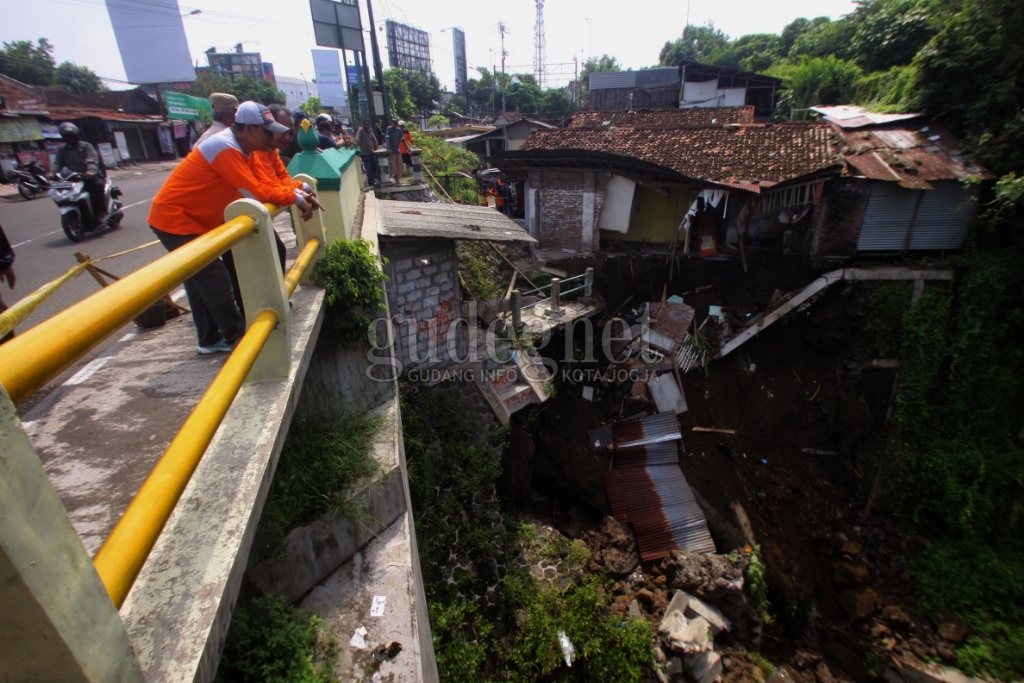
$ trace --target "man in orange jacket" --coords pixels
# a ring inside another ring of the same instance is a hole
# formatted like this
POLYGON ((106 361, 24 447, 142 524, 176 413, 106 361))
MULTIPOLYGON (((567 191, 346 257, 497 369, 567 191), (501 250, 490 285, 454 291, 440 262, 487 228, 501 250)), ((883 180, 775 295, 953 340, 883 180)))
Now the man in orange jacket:
MULTIPOLYGON (((250 163, 251 153, 271 148, 274 133, 287 131, 264 105, 250 101, 241 103, 229 132, 214 136, 196 146, 172 172, 154 199, 147 222, 168 251, 178 248, 222 224, 226 207, 233 201, 245 197, 281 205, 298 204, 307 219, 318 204, 312 195, 301 190, 260 181, 253 172, 250 163)), ((236 304, 228 270, 218 258, 184 282, 197 332, 200 353, 229 352, 245 332, 245 321, 236 304)))

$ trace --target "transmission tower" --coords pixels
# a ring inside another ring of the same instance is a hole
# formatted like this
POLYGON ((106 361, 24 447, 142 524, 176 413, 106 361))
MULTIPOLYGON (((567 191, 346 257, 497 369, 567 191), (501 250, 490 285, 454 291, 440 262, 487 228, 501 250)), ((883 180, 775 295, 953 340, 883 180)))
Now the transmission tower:
POLYGON ((543 10, 544 4, 543 0, 535 0, 536 8, 535 37, 535 48, 534 67, 535 77, 538 85, 543 89, 545 80, 545 58, 546 44, 544 27, 543 10))

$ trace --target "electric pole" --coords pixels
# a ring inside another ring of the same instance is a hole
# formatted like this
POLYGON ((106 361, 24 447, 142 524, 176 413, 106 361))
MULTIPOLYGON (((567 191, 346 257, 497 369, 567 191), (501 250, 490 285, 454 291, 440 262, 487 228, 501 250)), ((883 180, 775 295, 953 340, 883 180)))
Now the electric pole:
MULTIPOLYGON (((384 110, 384 117, 387 125, 390 121, 394 114, 392 114, 386 86, 383 75, 383 71, 380 56, 372 7, 372 0, 367 0, 368 17, 370 25, 370 33, 372 53, 374 64, 374 68, 382 95, 384 110)), ((372 100, 372 91, 369 96, 372 100)))
POLYGON ((501 70, 502 74, 501 79, 502 103, 503 131, 503 151, 508 150, 507 128, 506 95, 507 84, 505 70, 505 58, 507 53, 504 47, 504 39, 507 28, 503 22, 499 22, 499 30, 501 38, 501 70))

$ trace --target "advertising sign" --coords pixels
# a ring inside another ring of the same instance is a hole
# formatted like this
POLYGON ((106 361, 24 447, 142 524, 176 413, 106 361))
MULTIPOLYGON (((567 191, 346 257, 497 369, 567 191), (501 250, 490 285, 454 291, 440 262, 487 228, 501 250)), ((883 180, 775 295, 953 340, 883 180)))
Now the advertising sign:
POLYGON ((124 132, 120 131, 116 131, 113 133, 120 157, 125 160, 130 159, 129 151, 124 132))
POLYGON ((106 0, 107 9, 128 81, 140 84, 148 83, 191 82, 195 80, 195 74, 177 0, 106 0))
POLYGON ((322 105, 326 107, 347 107, 347 102, 339 55, 336 50, 321 50, 313 49, 312 53, 315 75, 319 97, 322 105))
POLYGON ((186 120, 212 119, 212 110, 208 99, 195 97, 175 92, 164 92, 162 96, 167 110, 169 119, 186 120))
POLYGON ((118 159, 115 155, 112 145, 110 143, 105 142, 97 144, 97 149, 104 163, 107 168, 112 168, 118 166, 118 159))

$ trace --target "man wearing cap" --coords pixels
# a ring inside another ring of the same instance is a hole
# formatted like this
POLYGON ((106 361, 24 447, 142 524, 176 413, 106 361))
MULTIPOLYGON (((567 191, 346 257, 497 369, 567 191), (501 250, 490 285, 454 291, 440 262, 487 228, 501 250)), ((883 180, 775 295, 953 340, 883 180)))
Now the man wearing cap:
POLYGON ((378 145, 378 140, 374 133, 369 119, 364 119, 355 136, 355 143, 359 147, 360 157, 367 175, 367 185, 372 186, 376 184, 376 162, 374 153, 378 145))
POLYGON ((389 156, 389 171, 395 183, 400 184, 404 171, 402 163, 401 151, 400 147, 403 136, 398 119, 393 119, 391 125, 384 131, 385 143, 389 156))
MULTIPOLYGON (((222 224, 226 207, 233 201, 245 197, 281 205, 298 204, 306 221, 320 205, 312 195, 300 189, 260 181, 252 171, 249 158, 253 152, 271 149, 275 133, 285 133, 288 129, 276 121, 267 106, 247 100, 238 106, 233 125, 222 134, 213 136, 195 146, 185 159, 173 170, 154 199, 147 221, 168 252, 178 248, 222 224)), ((219 258, 184 282, 196 328, 200 354, 229 351, 245 332, 245 321, 236 305, 227 268, 219 258)))
POLYGON ((224 131, 234 123, 236 111, 239 105, 237 98, 233 95, 225 93, 212 93, 209 98, 212 110, 213 123, 200 137, 195 144, 199 144, 214 135, 224 131))

